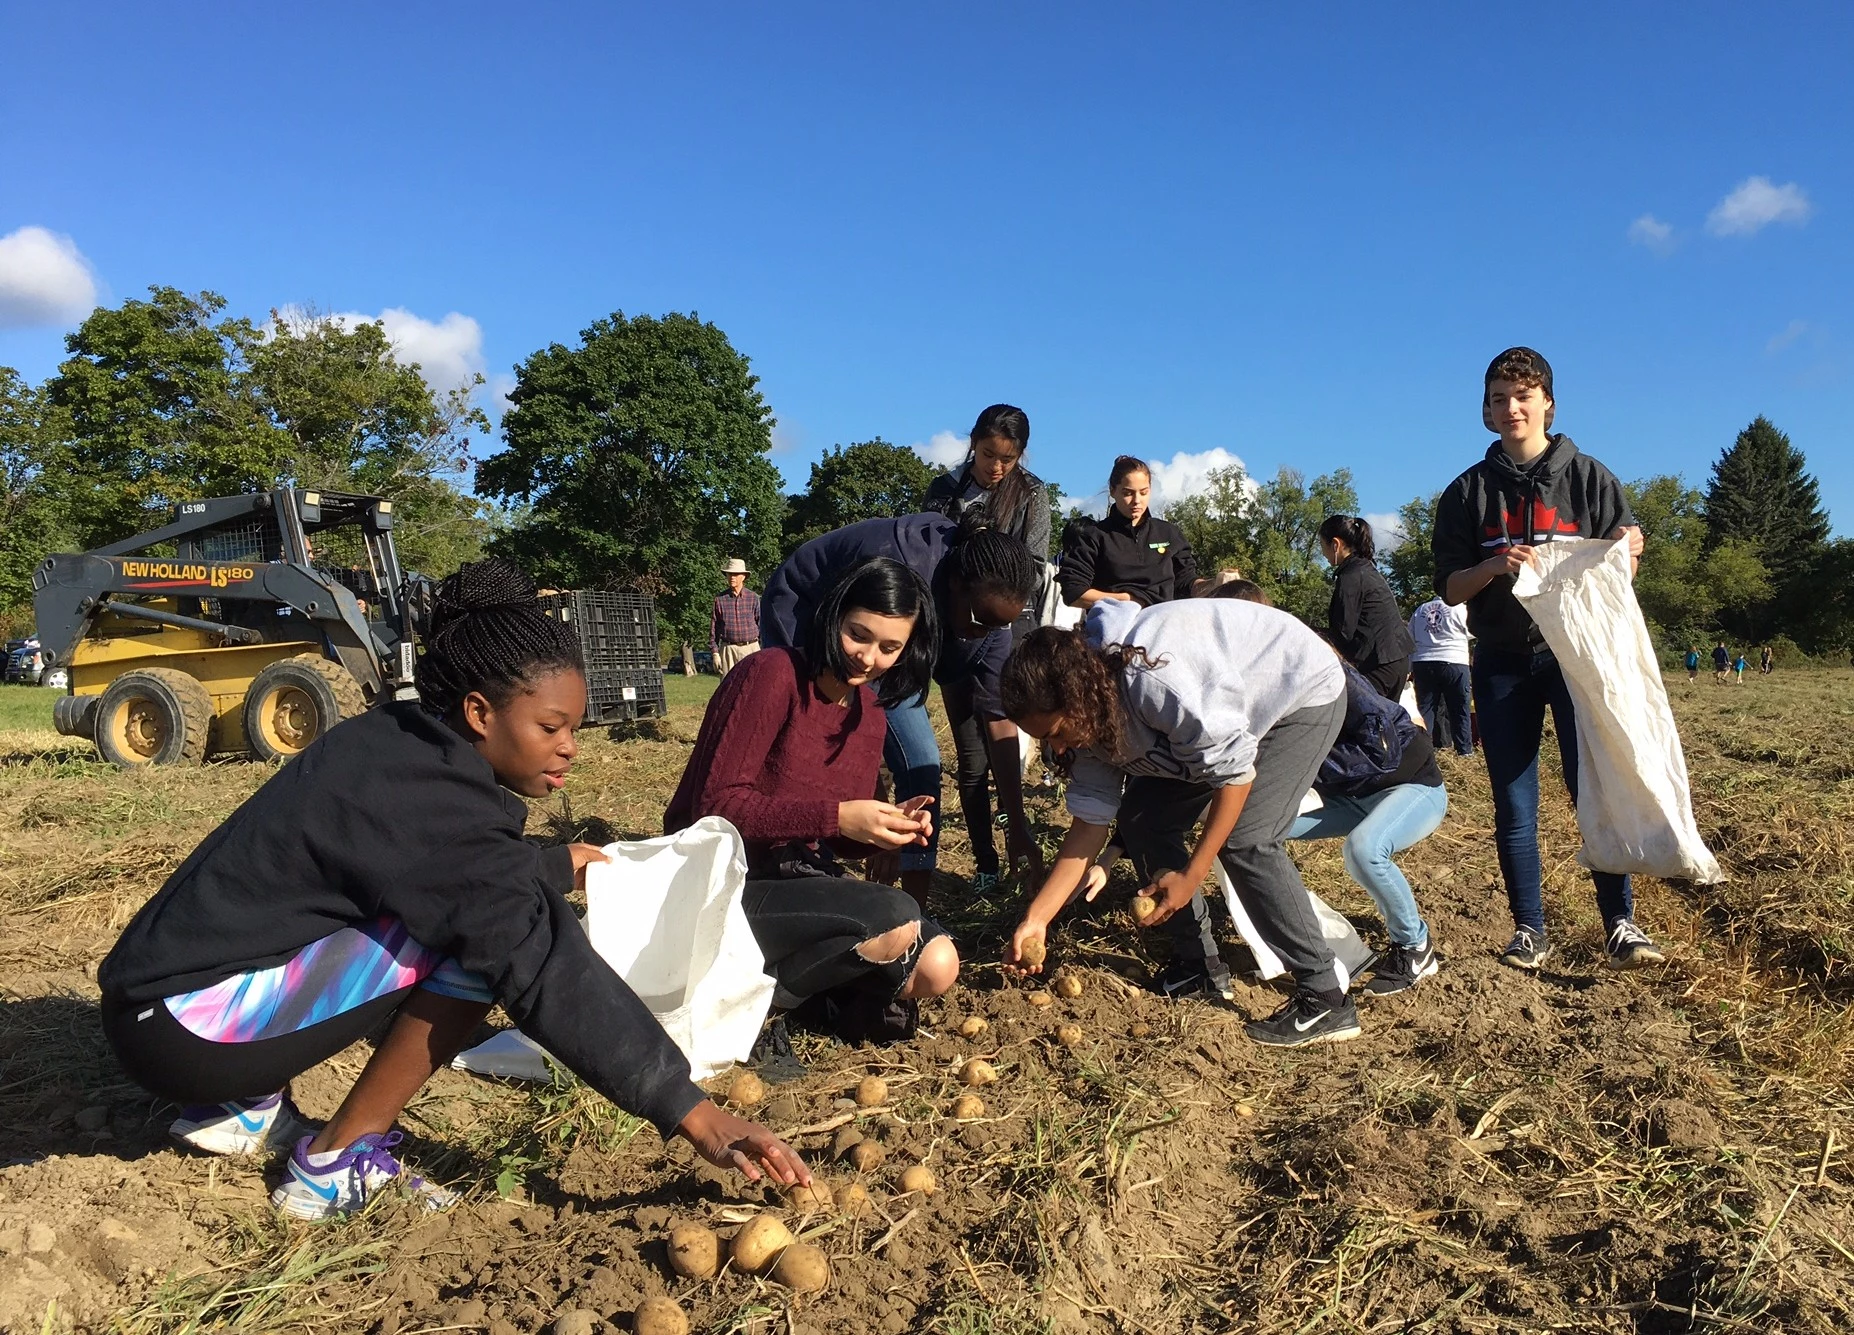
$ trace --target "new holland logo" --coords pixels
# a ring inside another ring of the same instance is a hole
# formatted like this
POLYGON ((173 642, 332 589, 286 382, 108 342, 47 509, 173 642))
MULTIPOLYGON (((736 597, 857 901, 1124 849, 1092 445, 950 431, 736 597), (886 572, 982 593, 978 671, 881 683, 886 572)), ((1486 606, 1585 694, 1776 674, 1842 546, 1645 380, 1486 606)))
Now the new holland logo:
POLYGON ((1171 544, 1168 542, 1158 542, 1148 544, 1150 549, 1163 556, 1171 544))

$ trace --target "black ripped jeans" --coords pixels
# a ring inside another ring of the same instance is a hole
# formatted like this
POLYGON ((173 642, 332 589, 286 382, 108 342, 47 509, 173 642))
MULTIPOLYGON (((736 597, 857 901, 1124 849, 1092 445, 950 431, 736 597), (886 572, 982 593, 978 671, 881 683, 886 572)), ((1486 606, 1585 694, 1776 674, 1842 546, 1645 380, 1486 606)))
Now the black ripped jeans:
POLYGON ((948 934, 937 922, 923 916, 912 897, 897 889, 847 877, 824 875, 750 877, 742 897, 745 914, 765 959, 766 972, 778 983, 773 1004, 785 1008, 846 985, 878 977, 891 996, 899 994, 911 977, 922 949, 929 941, 948 934), (879 962, 864 958, 857 947, 910 922, 919 922, 918 938, 894 960, 879 962))

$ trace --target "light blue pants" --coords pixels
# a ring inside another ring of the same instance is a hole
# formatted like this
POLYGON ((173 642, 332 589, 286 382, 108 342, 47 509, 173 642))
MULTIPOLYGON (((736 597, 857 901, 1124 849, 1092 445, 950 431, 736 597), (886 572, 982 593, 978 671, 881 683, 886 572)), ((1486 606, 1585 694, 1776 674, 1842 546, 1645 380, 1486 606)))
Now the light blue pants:
POLYGON ((937 845, 943 821, 941 755, 931 719, 923 700, 918 703, 908 703, 887 710, 887 734, 884 747, 884 760, 895 782, 894 800, 899 803, 915 796, 934 797, 932 835, 927 846, 910 845, 900 851, 901 871, 933 870, 937 863, 937 845))
POLYGON ((1347 873, 1366 890, 1381 914, 1391 941, 1412 950, 1428 942, 1428 929, 1415 902, 1411 886, 1391 856, 1420 842, 1439 827, 1447 811, 1447 795, 1444 786, 1401 784, 1364 797, 1322 795, 1322 808, 1299 816, 1287 837, 1292 841, 1344 837, 1343 858, 1347 873))

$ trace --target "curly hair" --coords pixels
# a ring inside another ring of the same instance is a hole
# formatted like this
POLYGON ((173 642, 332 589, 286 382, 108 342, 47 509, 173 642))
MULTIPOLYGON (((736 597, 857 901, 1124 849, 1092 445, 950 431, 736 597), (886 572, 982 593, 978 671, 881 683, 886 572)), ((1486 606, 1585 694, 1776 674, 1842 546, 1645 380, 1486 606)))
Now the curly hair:
POLYGON ((541 677, 560 670, 584 671, 583 654, 574 632, 563 622, 546 614, 539 605, 533 583, 520 570, 503 560, 492 558, 466 564, 440 582, 433 593, 431 627, 415 671, 415 685, 426 711, 445 718, 472 692, 480 692, 498 709, 541 677))
POLYGON ((1137 646, 1116 645, 1098 649, 1087 643, 1082 632, 1042 626, 1026 636, 1009 657, 1000 679, 1001 701, 1007 717, 1018 721, 1035 714, 1057 715, 1076 724, 1081 734, 1080 744, 1112 762, 1124 756, 1125 712, 1118 685, 1129 667, 1152 668, 1163 665, 1137 646))
POLYGON ((1516 346, 1499 353, 1489 365, 1484 376, 1483 409, 1483 424, 1490 430, 1498 430, 1491 416, 1490 387, 1496 381, 1505 381, 1518 387, 1539 388, 1553 405, 1546 412, 1545 425, 1548 431, 1555 418, 1555 398, 1552 368, 1543 355, 1528 347, 1516 346))

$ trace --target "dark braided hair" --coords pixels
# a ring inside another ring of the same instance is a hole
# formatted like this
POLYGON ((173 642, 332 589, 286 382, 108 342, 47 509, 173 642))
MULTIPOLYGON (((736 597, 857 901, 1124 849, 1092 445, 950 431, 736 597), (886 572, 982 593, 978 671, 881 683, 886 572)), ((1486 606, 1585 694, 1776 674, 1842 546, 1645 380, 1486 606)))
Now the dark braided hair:
POLYGON ((531 580, 507 561, 491 558, 466 564, 438 584, 432 596, 431 628, 415 671, 415 685, 426 711, 446 718, 471 692, 480 692, 498 709, 540 677, 563 670, 585 671, 577 637, 565 623, 542 612, 531 580))
POLYGON ((1002 531, 984 506, 974 506, 961 515, 946 561, 948 573, 965 589, 968 597, 1006 597, 1025 607, 1037 587, 1040 571, 1025 542, 1002 531))

